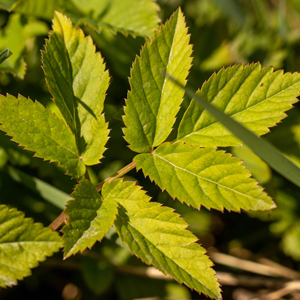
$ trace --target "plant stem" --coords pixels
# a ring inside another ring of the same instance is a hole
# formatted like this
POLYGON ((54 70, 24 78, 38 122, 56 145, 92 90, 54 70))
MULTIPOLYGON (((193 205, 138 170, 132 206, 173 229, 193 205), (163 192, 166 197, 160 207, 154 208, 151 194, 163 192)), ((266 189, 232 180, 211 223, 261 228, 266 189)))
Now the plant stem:
MULTIPOLYGON (((98 192, 101 190, 105 182, 111 182, 114 180, 123 176, 130 171, 136 167, 136 163, 134 162, 132 162, 114 174, 110 177, 106 179, 102 182, 96 185, 95 187, 98 192)), ((63 211, 49 226, 52 230, 56 230, 67 220, 68 216, 63 211)), ((86 173, 86 176, 88 176, 88 173, 86 173)))
POLYGON ((49 226, 52 230, 56 230, 66 221, 68 216, 64 213, 64 210, 49 226))
POLYGON ((106 179, 102 182, 96 185, 95 187, 98 192, 102 189, 102 185, 103 186, 105 182, 112 182, 114 180, 123 176, 130 171, 136 167, 136 163, 134 162, 132 162, 114 174, 110 177, 106 179))

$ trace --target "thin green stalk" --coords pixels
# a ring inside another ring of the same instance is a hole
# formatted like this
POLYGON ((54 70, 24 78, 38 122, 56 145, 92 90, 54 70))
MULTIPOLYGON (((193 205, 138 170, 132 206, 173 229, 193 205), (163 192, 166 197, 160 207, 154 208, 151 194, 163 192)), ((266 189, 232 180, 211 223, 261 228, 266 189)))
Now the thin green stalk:
POLYGON ((188 88, 186 88, 169 74, 165 74, 176 84, 186 91, 186 93, 192 100, 192 98, 200 105, 205 109, 215 118, 239 139, 246 145, 272 168, 283 176, 291 182, 300 187, 300 169, 293 163, 282 154, 273 146, 267 142, 256 135, 241 124, 230 117, 210 103, 205 100, 201 97, 195 94, 195 92, 188 88))
POLYGON ((105 182, 112 182, 114 180, 123 176, 130 171, 136 167, 136 163, 134 162, 132 162, 114 174, 110 177, 106 179, 102 182, 96 185, 95 187, 98 192, 100 191, 105 182))
MULTIPOLYGON (((130 171, 136 167, 136 163, 134 162, 132 162, 114 174, 110 177, 106 179, 102 182, 96 185, 95 187, 98 192, 101 190, 105 182, 111 182, 114 180, 123 176, 130 171)), ((56 230, 66 221, 68 216, 63 211, 49 226, 52 230, 56 230)))

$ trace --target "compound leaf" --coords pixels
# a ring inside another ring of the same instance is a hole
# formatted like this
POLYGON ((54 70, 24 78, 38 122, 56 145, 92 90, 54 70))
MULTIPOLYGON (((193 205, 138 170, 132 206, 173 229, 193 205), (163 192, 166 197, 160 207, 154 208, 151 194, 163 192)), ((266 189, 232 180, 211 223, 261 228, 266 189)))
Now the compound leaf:
POLYGON ((124 128, 125 139, 129 144, 129 148, 137 152, 148 152, 154 147, 159 145, 167 138, 170 133, 180 106, 184 92, 182 89, 175 84, 161 72, 164 71, 171 75, 184 85, 192 60, 190 56, 192 52, 192 48, 189 44, 189 37, 182 12, 179 8, 167 23, 162 26, 160 31, 155 33, 153 38, 150 43, 146 43, 140 55, 134 62, 129 81, 131 88, 126 103, 124 121, 126 128, 124 128))
MULTIPOLYGON (((292 104, 298 101, 296 98, 299 94, 300 86, 300 74, 296 73, 289 73, 283 74, 283 71, 275 71, 270 67, 261 68, 261 64, 257 63, 245 66, 238 65, 221 70, 218 74, 214 74, 202 87, 197 93, 200 97, 206 100, 245 126, 257 135, 262 135, 269 132, 269 127, 275 126, 279 122, 286 116, 285 111, 292 108, 292 104)), ((178 132, 178 140, 205 147, 220 147, 240 145, 241 141, 237 138, 205 110, 193 100, 192 100, 180 124, 178 132)))
POLYGON ((54 101, 60 110, 67 123, 70 127, 76 138, 76 143, 83 162, 87 165, 97 164, 102 157, 105 150, 105 145, 108 139, 108 128, 102 113, 104 104, 105 94, 108 87, 109 79, 108 71, 105 71, 105 66, 102 58, 99 52, 95 53, 95 47, 90 37, 84 37, 83 31, 74 27, 71 21, 60 13, 56 12, 54 16, 53 27, 53 31, 50 35, 43 52, 43 65, 48 86, 54 101))
POLYGON ((68 202, 65 212, 69 217, 66 225, 63 229, 64 236, 63 237, 65 245, 64 253, 66 258, 71 255, 84 250, 88 247, 91 248, 97 240, 101 240, 113 224, 116 217, 118 204, 115 201, 111 200, 102 201, 99 194, 91 182, 87 180, 82 180, 76 187, 71 196, 75 199, 68 202))
POLYGON ((220 295, 220 290, 213 269, 211 269, 212 263, 205 254, 205 250, 200 245, 196 243, 197 239, 192 233, 186 230, 187 223, 182 219, 170 208, 161 206, 159 203, 149 202, 151 200, 140 187, 131 182, 124 182, 121 180, 117 180, 110 183, 105 183, 102 189, 102 195, 105 200, 115 200, 119 205, 119 212, 115 223, 116 229, 123 243, 125 243, 135 255, 142 259, 145 263, 154 265, 165 274, 169 274, 173 277, 180 283, 184 283, 188 286, 213 298, 218 298, 220 295))
POLYGON ((18 281, 31 274, 30 269, 36 267, 40 261, 44 261, 47 256, 51 256, 55 252, 57 252, 62 245, 61 239, 57 232, 52 231, 50 228, 45 228, 39 223, 33 223, 33 220, 28 218, 24 218, 24 214, 16 209, 8 209, 8 207, 4 205, 0 205, 0 286, 3 287, 16 285, 18 281))
POLYGON ((12 136, 14 141, 25 147, 28 150, 36 152, 36 156, 52 162, 58 162, 60 166, 68 170, 67 173, 75 178, 81 178, 85 173, 85 166, 79 156, 75 141, 75 138, 69 128, 65 126, 64 122, 58 119, 49 109, 45 109, 45 107, 38 102, 34 102, 22 96, 16 98, 8 94, 7 97, 0 95, 0 125, 0 129, 12 136))
POLYGON ((148 176, 158 184, 162 190, 166 189, 171 196, 194 207, 198 208, 202 205, 208 208, 212 208, 220 210, 224 208, 234 211, 240 211, 240 209, 251 210, 266 210, 275 208, 273 201, 257 184, 256 180, 250 178, 251 174, 241 165, 242 161, 214 148, 201 148, 180 142, 172 144, 166 142, 151 153, 139 154, 134 159, 138 169, 142 169, 145 175, 148 176))

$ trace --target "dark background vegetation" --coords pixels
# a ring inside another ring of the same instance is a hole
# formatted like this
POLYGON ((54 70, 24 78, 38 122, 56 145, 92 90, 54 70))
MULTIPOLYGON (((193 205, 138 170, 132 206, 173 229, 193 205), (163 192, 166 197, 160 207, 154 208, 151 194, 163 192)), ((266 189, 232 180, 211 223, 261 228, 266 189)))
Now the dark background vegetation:
MULTIPOLYGON (((268 65, 286 72, 300 71, 300 0, 158 0, 159 16, 164 23, 180 5, 184 12, 194 50, 193 66, 190 72, 188 85, 196 90, 216 71, 223 67, 240 63, 246 64, 259 61, 264 66, 268 65)), ((265 258, 299 272, 300 248, 300 190, 276 173, 245 148, 226 149, 243 159, 248 168, 264 187, 267 193, 273 197, 278 206, 275 211, 263 213, 238 213, 210 211, 203 208, 199 211, 173 200, 139 172, 131 171, 126 178, 135 180, 146 189, 154 200, 174 208, 187 222, 191 231, 198 236, 202 245, 209 251, 216 251, 249 260, 256 261, 265 258)), ((171 281, 132 275, 129 266, 144 267, 143 263, 131 255, 112 232, 101 244, 97 243, 90 253, 75 256, 63 261, 61 253, 56 254, 33 271, 33 275, 20 282, 16 287, 0 290, 0 299, 105 299, 132 299, 156 297, 155 299, 206 299, 196 293, 171 281)), ((110 137, 102 164, 89 168, 91 178, 94 183, 100 182, 130 162, 134 155, 126 146, 121 129, 124 125, 121 118, 125 99, 129 88, 128 79, 132 63, 145 41, 142 37, 126 37, 121 34, 114 35, 106 31, 98 34, 83 26, 86 34, 91 34, 109 69, 111 80, 105 103, 105 115, 111 130, 110 137)), ((75 182, 54 164, 32 157, 34 153, 22 150, 0 131, 0 202, 14 207, 47 226, 59 215, 61 211, 13 176, 13 170, 18 170, 47 182, 68 194, 72 192, 75 182)), ((23 80, 8 73, 0 73, 0 94, 25 95, 55 111, 43 75, 40 54, 51 23, 41 19, 35 33, 27 40, 25 48, 21 49, 26 63, 26 73, 23 80)), ((287 118, 265 137, 296 163, 300 166, 300 122, 299 105, 296 105, 287 118)), ((235 286, 223 284, 224 299, 241 299, 239 295, 266 293, 276 289, 276 285, 267 286, 263 283, 270 278, 240 270, 237 265, 229 267, 216 263, 215 270, 233 274, 239 278, 244 276, 261 279, 261 285, 251 286, 246 283, 239 283, 235 286)), ((0 14, 0 35, 4 32, 14 15, 2 10, 0 14)), ((300 299, 296 291, 281 299, 300 299)), ((24 16, 20 16, 23 26, 28 25, 29 20, 24 16)), ((182 106, 187 107, 189 100, 185 99, 182 106)), ((182 115, 183 108, 177 117, 179 121, 182 115)), ((284 278, 277 278, 282 283, 286 282, 284 278)))

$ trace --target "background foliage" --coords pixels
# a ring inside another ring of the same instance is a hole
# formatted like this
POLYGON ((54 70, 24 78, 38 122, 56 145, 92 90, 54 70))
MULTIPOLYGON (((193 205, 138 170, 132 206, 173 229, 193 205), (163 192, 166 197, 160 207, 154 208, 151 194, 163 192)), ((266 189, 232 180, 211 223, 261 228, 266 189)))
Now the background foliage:
MULTIPOLYGON (((0 85, 0 94, 8 93, 16 97, 19 93, 38 100, 60 115, 52 102, 42 73, 40 51, 44 49, 44 41, 50 28, 54 9, 63 10, 90 35, 103 56, 111 78, 103 111, 111 129, 109 142, 101 164, 88 168, 92 182, 97 183, 115 172, 132 160, 134 153, 128 150, 121 131, 124 100, 129 89, 128 77, 132 63, 145 41, 142 36, 150 37, 156 27, 146 26, 141 33, 127 27, 125 19, 112 17, 104 24, 98 21, 99 12, 91 12, 88 6, 82 7, 81 1, 74 1, 77 11, 62 1, 39 1, 39 6, 35 6, 35 1, 2 1, 0 5, 0 51, 9 47, 14 55, 0 67, 0 85), (120 31, 115 35, 109 29, 120 31)), ((216 71, 223 67, 238 63, 248 63, 260 61, 262 65, 293 72, 300 70, 300 6, 298 0, 229 0, 159 0, 157 14, 164 23, 180 5, 185 15, 193 47, 193 66, 190 71, 189 85, 196 89, 216 71)), ((254 177, 264 186, 267 193, 274 198, 279 209, 266 213, 221 213, 214 210, 209 212, 203 207, 198 211, 176 201, 153 185, 139 172, 132 171, 126 179, 134 178, 158 202, 174 208, 189 223, 189 228, 200 240, 204 248, 254 260, 265 257, 299 272, 300 250, 300 227, 298 217, 300 212, 299 191, 296 187, 277 174, 246 148, 236 147, 231 150, 238 157, 242 158, 254 177)), ((131 256, 130 252, 122 246, 116 235, 108 234, 104 242, 95 244, 95 254, 72 257, 63 263, 60 252, 33 270, 33 276, 27 278, 16 287, 0 291, 0 299, 17 299, 26 293, 33 299, 129 299, 157 296, 169 299, 201 299, 199 295, 174 282, 129 274, 130 266, 143 266, 142 262, 131 256), (76 292, 74 297, 70 298, 70 290, 76 292)), ((16 207, 30 217, 46 226, 61 212, 54 199, 61 199, 60 204, 68 200, 75 183, 61 169, 38 158, 33 158, 32 153, 21 149, 0 131, 0 203, 16 207), (54 185, 61 193, 50 189, 54 185)), ((297 103, 286 119, 265 137, 296 163, 300 167, 300 127, 299 106, 297 103)), ((223 286, 224 298, 231 298, 237 287, 223 286)), ((215 270, 222 271, 241 272, 217 264, 215 270)), ((131 13, 147 20, 143 10, 139 14, 135 10, 131 13)), ((116 7, 115 17, 122 11, 122 7, 116 7)), ((182 105, 186 110, 189 103, 187 98, 182 105)), ((140 24, 139 17, 130 21, 140 24)), ((153 1, 136 1, 147 2, 152 6, 153 1)), ((138 12, 139 7, 132 5, 138 12)), ((171 133, 170 140, 175 138, 171 133)))

